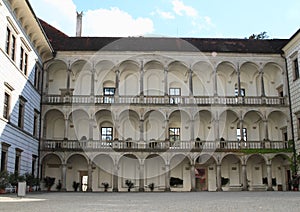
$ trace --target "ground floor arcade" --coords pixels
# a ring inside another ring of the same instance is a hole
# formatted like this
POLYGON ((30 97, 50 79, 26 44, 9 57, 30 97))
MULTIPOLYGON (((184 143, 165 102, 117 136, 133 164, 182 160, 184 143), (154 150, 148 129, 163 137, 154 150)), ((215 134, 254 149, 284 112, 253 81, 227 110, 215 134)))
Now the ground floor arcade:
MULTIPOLYGON (((104 191, 104 184, 108 183, 108 191, 127 191, 126 180, 130 180, 133 184, 132 191, 150 191, 149 184, 154 183, 154 191, 231 191, 254 190, 289 190, 291 175, 289 153, 267 154, 222 153, 179 153, 169 152, 159 153, 142 152, 120 153, 115 152, 103 153, 76 153, 56 152, 56 153, 41 154, 41 177, 43 178, 47 176, 55 178, 55 185, 60 181, 62 185, 62 189, 68 191, 73 191, 73 183, 76 182, 80 184, 79 191, 104 191)), ((56 190, 56 186, 52 186, 52 190, 56 190)))

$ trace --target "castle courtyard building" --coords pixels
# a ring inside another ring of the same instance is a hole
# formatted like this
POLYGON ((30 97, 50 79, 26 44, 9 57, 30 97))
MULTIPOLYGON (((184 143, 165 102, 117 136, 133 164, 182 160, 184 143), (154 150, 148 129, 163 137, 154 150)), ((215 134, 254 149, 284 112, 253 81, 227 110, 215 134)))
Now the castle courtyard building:
POLYGON ((27 1, 2 0, 0 4, 1 16, 1 61, 6 61, 4 67, 1 62, 0 97, 0 127, 1 161, 10 172, 17 162, 15 158, 21 154, 24 173, 32 163, 30 156, 39 162, 39 178, 54 177, 56 183, 61 182, 63 191, 74 191, 73 185, 78 183, 80 191, 127 191, 131 182, 133 191, 150 191, 152 186, 155 191, 231 191, 290 190, 294 164, 293 155, 299 154, 299 144, 293 141, 298 139, 300 121, 297 89, 299 80, 298 55, 300 43, 299 32, 290 39, 268 39, 264 40, 238 39, 137 37, 93 37, 69 36, 36 17, 27 1), (11 57, 11 39, 8 39, 8 29, 15 33, 16 51, 16 63, 11 57), (18 57, 27 53, 26 72, 24 75, 24 59, 18 57), (17 124, 25 110, 23 128, 17 124), (36 74, 41 78, 36 88, 36 74), (15 75, 6 75, 8 71, 15 75))

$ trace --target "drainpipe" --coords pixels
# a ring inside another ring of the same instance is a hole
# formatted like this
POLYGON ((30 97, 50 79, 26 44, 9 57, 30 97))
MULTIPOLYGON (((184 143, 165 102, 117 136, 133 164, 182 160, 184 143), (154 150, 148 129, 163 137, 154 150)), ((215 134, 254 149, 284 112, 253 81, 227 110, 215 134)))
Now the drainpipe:
POLYGON ((298 167, 297 160, 297 155, 296 151, 295 140, 293 124, 292 107, 290 93, 290 86, 288 73, 288 69, 287 60, 285 56, 283 50, 280 55, 285 61, 286 75, 287 79, 288 97, 290 113, 290 121, 292 137, 293 158, 292 164, 293 162, 294 168, 296 170, 292 170, 293 174, 297 174, 298 167))
POLYGON ((40 157, 41 147, 41 143, 42 133, 41 135, 42 129, 42 109, 43 95, 44 77, 44 68, 47 63, 55 59, 56 56, 56 52, 53 52, 51 58, 42 63, 41 67, 42 69, 42 73, 40 77, 42 78, 41 83, 41 92, 40 109, 39 126, 39 135, 38 152, 38 169, 37 167, 38 178, 41 179, 42 172, 41 174, 40 171, 40 157))

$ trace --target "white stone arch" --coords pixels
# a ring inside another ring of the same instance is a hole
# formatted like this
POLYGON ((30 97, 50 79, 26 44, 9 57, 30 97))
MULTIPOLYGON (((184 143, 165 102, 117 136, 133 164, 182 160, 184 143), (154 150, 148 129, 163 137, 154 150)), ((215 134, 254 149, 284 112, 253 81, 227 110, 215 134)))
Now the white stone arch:
POLYGON ((187 156, 186 154, 178 153, 179 154, 174 154, 170 159, 170 182, 171 190, 174 191, 190 191, 191 189, 191 173, 190 169, 187 169, 188 166, 189 168, 191 163, 191 159, 188 154, 187 156), (177 178, 183 181, 181 186, 181 184, 172 185, 172 178, 177 178))
POLYGON ((216 69, 217 71, 217 83, 218 95, 223 96, 234 96, 235 94, 235 82, 237 82, 237 77, 236 68, 234 64, 228 61, 224 61, 218 64, 216 69))
POLYGON ((95 119, 97 127, 97 130, 94 131, 94 138, 99 138, 97 139, 102 140, 101 131, 102 127, 111 127, 113 130, 113 137, 112 139, 116 137, 116 133, 115 130, 116 130, 115 126, 113 113, 109 110, 105 109, 101 110, 100 110, 95 113, 95 119))
POLYGON ((165 188, 165 174, 166 174, 165 170, 165 166, 166 162, 162 156, 158 154, 149 154, 145 159, 144 163, 145 171, 145 185, 149 185, 150 183, 154 183, 155 189, 153 190, 156 190, 160 188, 165 188))
POLYGON ((256 190, 254 189, 258 186, 262 186, 263 184, 263 178, 267 177, 267 171, 266 169, 267 159, 264 155, 260 154, 253 154, 246 157, 246 162, 247 176, 249 188, 249 190, 256 190))
POLYGON ((55 109, 51 109, 46 112, 44 116, 44 138, 47 139, 61 140, 64 138, 65 122, 64 114, 59 110, 55 109))
POLYGON ((286 154, 285 153, 275 154, 271 161, 272 179, 272 185, 274 190, 281 190, 285 191, 289 190, 289 186, 288 184, 291 179, 292 175, 292 171, 290 167, 291 163, 290 157, 286 154), (276 181, 276 185, 275 183, 276 181))
POLYGON ((91 76, 92 66, 89 61, 83 60, 84 59, 80 59, 75 61, 71 64, 71 74, 70 87, 74 89, 73 93, 76 95, 89 95, 91 92, 91 76))
POLYGON ((279 90, 280 88, 283 93, 285 91, 284 74, 282 67, 276 63, 272 62, 268 62, 270 63, 265 64, 263 68, 263 72, 265 92, 266 96, 279 96, 279 90))
POLYGON ((212 112, 208 110, 201 110, 197 112, 194 117, 194 137, 193 139, 205 141, 212 141, 214 138, 213 124, 212 121, 213 121, 212 112))
POLYGON ((275 110, 268 114, 267 119, 268 122, 269 138, 272 141, 288 141, 288 121, 289 119, 287 115, 281 111, 275 110), (286 132, 286 136, 285 134, 286 132))
POLYGON ((222 177, 227 178, 229 179, 229 183, 225 185, 223 185, 224 187, 233 186, 241 186, 242 182, 241 171, 242 160, 241 159, 238 155, 230 153, 225 155, 224 155, 221 160, 221 169, 222 177))
MULTIPOLYGON (((63 160, 58 154, 54 153, 50 153, 45 155, 41 158, 41 165, 42 163, 41 169, 42 175, 42 179, 46 177, 50 177, 55 178, 55 184, 57 184, 60 179, 61 181, 61 167, 63 160)), ((51 190, 55 190, 56 189, 55 186, 52 186, 51 190)), ((46 189, 45 187, 44 189, 46 189)))
POLYGON ((122 138, 122 140, 132 140, 136 141, 139 140, 140 136, 140 118, 138 113, 132 110, 124 110, 119 116, 120 129, 119 130, 119 138, 122 138))
POLYGON ((101 154, 97 154, 92 160, 94 168, 93 175, 93 186, 92 184, 93 191, 104 191, 104 187, 102 183, 107 183, 109 184, 109 188, 112 188, 113 186, 113 177, 115 166, 114 161, 110 154, 104 153, 99 153, 101 154))
POLYGON ((123 62, 119 65, 120 77, 120 84, 119 82, 120 93, 121 97, 123 95, 134 96, 138 96, 140 91, 140 66, 137 62, 130 60, 128 60, 123 62))
POLYGON ((48 80, 47 81, 45 80, 48 84, 48 94, 60 94, 60 89, 62 89, 66 88, 67 84, 67 69, 68 69, 67 65, 64 61, 56 59, 47 67, 48 80))
POLYGON ((144 66, 144 94, 148 96, 163 96, 164 94, 164 65, 160 62, 155 60, 147 62, 144 66))
POLYGON ((70 140, 85 140, 89 139, 89 125, 90 121, 89 114, 85 111, 81 109, 78 109, 71 112, 68 118, 69 120, 68 132, 70 140))
POLYGON ((239 117, 237 113, 233 110, 229 110, 229 109, 222 112, 219 117, 219 126, 220 138, 224 138, 221 140, 233 141, 237 141, 237 134, 236 134, 238 126, 239 121, 239 117))
POLYGON ((252 62, 246 62, 240 65, 240 74, 241 88, 244 88, 245 90, 246 96, 257 96, 260 92, 260 84, 256 84, 261 82, 256 80, 256 79, 259 75, 259 67, 256 63, 252 62))
POLYGON ((264 138, 264 131, 263 116, 259 111, 253 110, 248 110, 243 116, 243 127, 247 129, 247 141, 262 141, 264 138))
POLYGON ((193 74, 192 81, 193 79, 193 92, 194 96, 213 96, 214 86, 214 77, 213 79, 214 73, 214 67, 209 63, 205 61, 199 61, 192 66, 193 74))
POLYGON ((79 190, 82 191, 86 191, 87 188, 91 186, 92 185, 82 185, 81 177, 84 176, 82 175, 88 176, 88 164, 89 158, 88 160, 87 156, 82 153, 78 153, 78 152, 70 154, 66 160, 67 168, 68 166, 66 173, 66 187, 67 191, 69 191, 73 190, 73 187, 72 186, 74 181, 80 183, 80 187, 79 190))
POLYGON ((115 69, 116 69, 115 65, 112 61, 106 60, 101 60, 103 61, 98 61, 95 65, 95 89, 95 94, 99 95, 103 94, 103 88, 106 87, 115 87, 116 85, 116 76, 115 69))
POLYGON ((148 111, 144 116, 144 140, 148 142, 153 140, 157 141, 166 139, 165 138, 165 118, 164 114, 159 111, 155 110, 150 110, 152 111, 148 111))
POLYGON ((183 62, 177 61, 172 61, 168 66, 168 88, 170 89, 171 87, 180 88, 181 90, 181 96, 188 96, 189 94, 188 78, 188 74, 189 68, 183 62))
POLYGON ((138 188, 140 176, 139 174, 140 162, 139 158, 134 154, 130 153, 125 153, 127 154, 122 154, 118 162, 119 171, 118 174, 119 178, 118 179, 119 190, 122 191, 123 191, 127 190, 126 183, 125 185, 126 180, 132 180, 130 181, 134 184, 134 188, 138 188))
POLYGON ((180 128, 180 140, 183 141, 189 141, 191 138, 191 132, 190 134, 191 128, 190 124, 191 118, 191 116, 186 112, 182 110, 176 110, 169 114, 169 128, 180 128))

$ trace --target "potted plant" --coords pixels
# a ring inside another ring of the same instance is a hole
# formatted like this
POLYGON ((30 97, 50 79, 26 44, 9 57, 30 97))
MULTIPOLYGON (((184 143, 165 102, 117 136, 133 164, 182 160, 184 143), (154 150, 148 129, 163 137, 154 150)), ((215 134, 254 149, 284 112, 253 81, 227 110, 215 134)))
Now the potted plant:
POLYGON ((5 193, 5 189, 7 184, 9 183, 8 178, 9 176, 7 172, 6 171, 2 171, 1 173, 0 171, 0 193, 5 193))
POLYGON ((61 181, 59 179, 57 186, 56 184, 56 189, 59 191, 61 191, 62 185, 61 181))
POLYGON ((53 186, 55 182, 55 178, 47 176, 47 177, 44 178, 45 187, 47 188, 47 191, 50 191, 52 186, 53 186))
POLYGON ((153 192, 155 185, 154 183, 150 183, 148 186, 151 192, 153 192))
POLYGON ((72 186, 75 192, 77 192, 78 189, 80 184, 79 182, 73 181, 73 185, 72 186))
POLYGON ((35 179, 34 175, 33 175, 30 173, 25 173, 24 177, 25 176, 26 185, 29 187, 29 192, 33 191, 33 187, 35 183, 35 179))
POLYGON ((134 186, 134 185, 131 180, 126 180, 125 183, 126 184, 128 188, 128 192, 130 192, 131 188, 135 187, 134 186))
POLYGON ((102 184, 104 187, 104 191, 107 192, 109 185, 109 183, 105 182, 102 183, 102 184))

